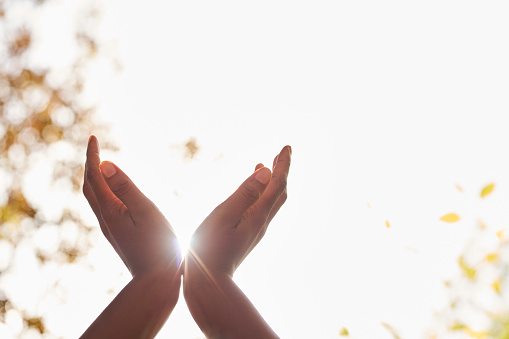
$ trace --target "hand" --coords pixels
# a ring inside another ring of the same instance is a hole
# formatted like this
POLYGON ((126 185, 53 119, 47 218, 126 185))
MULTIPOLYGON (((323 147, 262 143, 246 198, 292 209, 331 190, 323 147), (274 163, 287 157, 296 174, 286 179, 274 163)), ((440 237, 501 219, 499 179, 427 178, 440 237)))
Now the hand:
POLYGON ((204 221, 195 232, 192 238, 190 249, 186 257, 185 280, 192 274, 200 272, 205 273, 210 278, 216 275, 225 275, 232 277, 237 268, 263 237, 270 222, 287 199, 286 184, 290 165, 291 153, 291 146, 285 146, 274 160, 272 177, 270 170, 261 164, 257 165, 253 174, 225 201, 216 208, 204 221))
POLYGON ((104 310, 82 335, 81 339, 98 338, 125 339, 154 338, 166 321, 177 303, 181 284, 179 264, 180 253, 175 234, 169 223, 151 201, 145 197, 126 175, 115 165, 109 162, 100 163, 99 146, 97 138, 91 135, 88 146, 83 191, 99 222, 103 233, 122 259, 133 276, 133 278, 104 310))
POLYGON ((192 238, 190 249, 186 257, 184 277, 184 296, 190 312, 200 328, 208 338, 278 338, 277 334, 272 330, 247 297, 233 281, 232 276, 240 264, 263 237, 270 222, 287 199, 286 183, 290 165, 291 148, 287 145, 274 160, 272 172, 261 164, 257 165, 254 173, 224 202, 215 209, 198 228, 192 238))
POLYGON ((134 184, 117 166, 110 162, 100 162, 98 139, 94 136, 91 136, 88 144, 83 191, 98 220, 103 233, 126 265, 133 277, 149 271, 160 270, 176 277, 180 286, 179 266, 180 262, 180 252, 175 233, 167 220, 157 208, 134 184))

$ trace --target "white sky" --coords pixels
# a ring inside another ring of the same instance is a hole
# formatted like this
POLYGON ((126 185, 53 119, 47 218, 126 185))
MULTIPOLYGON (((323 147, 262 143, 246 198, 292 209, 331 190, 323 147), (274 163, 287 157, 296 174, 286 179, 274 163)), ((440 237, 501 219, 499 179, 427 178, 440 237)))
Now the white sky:
MULTIPOLYGON (((389 323, 405 338, 422 338, 433 325, 433 313, 448 304, 443 281, 458 274, 456 261, 480 217, 494 232, 509 225, 508 149, 509 141, 509 5, 502 1, 312 1, 213 1, 140 2, 112 0, 104 3, 101 33, 111 50, 116 50, 124 70, 113 76, 106 61, 91 72, 90 96, 100 99, 99 118, 112 123, 112 132, 122 151, 104 156, 118 164, 163 211, 183 240, 189 237, 205 216, 243 181, 260 161, 268 165, 285 144, 293 145, 293 161, 289 179, 289 199, 271 225, 264 239, 236 273, 236 281, 281 338, 337 338, 339 330, 345 326, 355 338, 391 338, 381 322, 389 323), (180 152, 171 146, 185 141, 194 136, 201 148, 196 160, 183 163, 180 152), (448 212, 457 212, 463 219, 454 225, 440 222, 439 217, 448 212), (484 199, 478 198, 482 186, 495 181, 495 193, 484 199), (457 183, 464 188, 463 194, 454 187, 457 183), (384 227, 387 218, 392 228, 384 227)), ((81 294, 60 313, 84 312, 63 332, 72 337, 81 333, 112 298, 81 294)), ((202 335, 190 316, 183 297, 158 338, 196 338, 202 335)), ((100 281, 118 279, 122 263, 100 238, 98 268, 94 282, 83 282, 89 291, 101 290, 100 281)), ((40 23, 57 18, 73 20, 66 1, 55 1, 55 6, 40 16, 40 23)), ((117 291, 128 280, 125 274, 116 284, 117 291)), ((41 61, 50 56, 41 51, 41 61)))

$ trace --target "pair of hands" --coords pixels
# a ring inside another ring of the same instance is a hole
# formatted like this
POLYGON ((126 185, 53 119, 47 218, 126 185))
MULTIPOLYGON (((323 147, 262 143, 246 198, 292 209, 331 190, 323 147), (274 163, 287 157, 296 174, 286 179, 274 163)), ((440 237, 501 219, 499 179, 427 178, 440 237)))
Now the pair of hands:
POLYGON ((103 233, 128 268, 134 278, 157 274, 170 278, 168 293, 177 301, 181 281, 180 276, 184 274, 184 286, 188 280, 213 280, 225 277, 231 278, 237 268, 263 237, 270 222, 286 200, 286 181, 290 165, 291 147, 286 145, 274 159, 272 171, 261 164, 257 165, 253 174, 249 176, 229 198, 213 210, 195 232, 183 266, 176 235, 170 224, 157 208, 115 164, 108 162, 101 162, 99 154, 99 144, 95 136, 91 136, 88 145, 83 191, 98 220, 103 233))

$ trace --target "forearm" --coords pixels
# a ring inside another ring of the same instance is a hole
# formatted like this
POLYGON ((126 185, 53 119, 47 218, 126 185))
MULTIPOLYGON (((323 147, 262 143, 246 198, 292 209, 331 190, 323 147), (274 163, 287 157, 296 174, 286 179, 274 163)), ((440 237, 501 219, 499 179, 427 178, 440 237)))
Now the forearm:
POLYGON ((265 321, 247 297, 229 276, 215 277, 214 279, 201 273, 195 274, 190 274, 184 277, 184 296, 189 309, 196 322, 207 338, 221 339, 232 338, 279 338, 265 321))
POLYGON ((180 276, 174 277, 166 272, 151 272, 141 275, 135 276, 124 288, 91 325, 81 337, 83 339, 94 338, 134 338, 154 338, 166 321, 177 303, 180 287, 180 276))

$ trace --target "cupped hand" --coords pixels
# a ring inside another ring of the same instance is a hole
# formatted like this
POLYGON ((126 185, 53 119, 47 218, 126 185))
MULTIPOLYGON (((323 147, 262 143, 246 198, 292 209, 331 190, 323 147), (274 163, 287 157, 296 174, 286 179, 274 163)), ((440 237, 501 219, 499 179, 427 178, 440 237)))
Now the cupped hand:
POLYGON ((127 175, 111 162, 101 162, 99 152, 99 144, 96 136, 91 136, 88 144, 83 191, 99 222, 102 232, 114 248, 134 277, 145 272, 160 270, 179 277, 180 253, 175 233, 170 224, 158 209, 134 184, 127 175))
POLYGON ((225 201, 217 207, 213 211, 196 230, 192 238, 189 252, 186 257, 186 264, 184 279, 197 273, 201 273, 212 278, 216 275, 225 275, 232 277, 234 272, 246 257, 263 237, 270 222, 287 199, 286 186, 291 157, 291 146, 285 146, 274 160, 272 171, 261 164, 257 165, 253 174, 225 201))

